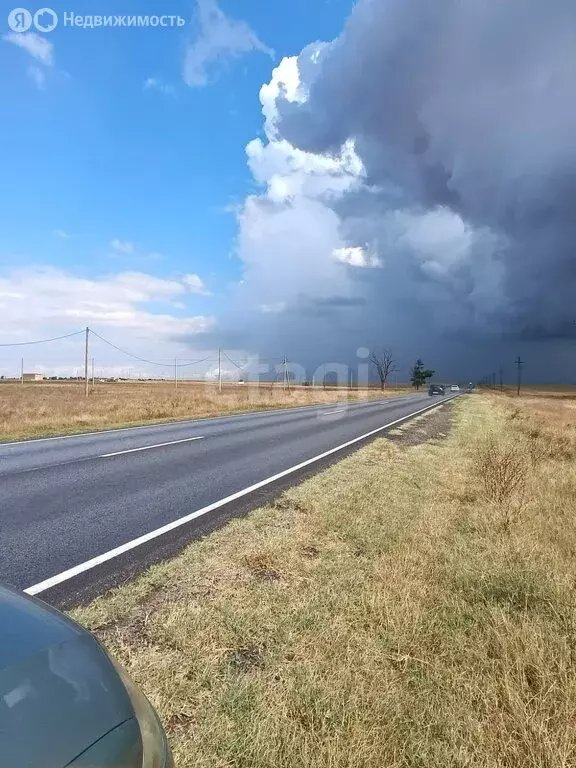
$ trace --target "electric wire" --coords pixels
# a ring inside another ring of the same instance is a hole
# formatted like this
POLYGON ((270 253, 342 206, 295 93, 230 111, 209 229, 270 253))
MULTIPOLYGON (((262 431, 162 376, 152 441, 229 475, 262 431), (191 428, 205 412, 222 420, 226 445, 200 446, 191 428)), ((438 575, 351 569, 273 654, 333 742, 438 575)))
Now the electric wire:
POLYGON ((6 343, 0 343, 0 347, 11 347, 32 345, 39 344, 47 343, 73 337, 85 333, 85 330, 82 330, 75 332, 61 336, 46 339, 31 341, 22 342, 6 343))

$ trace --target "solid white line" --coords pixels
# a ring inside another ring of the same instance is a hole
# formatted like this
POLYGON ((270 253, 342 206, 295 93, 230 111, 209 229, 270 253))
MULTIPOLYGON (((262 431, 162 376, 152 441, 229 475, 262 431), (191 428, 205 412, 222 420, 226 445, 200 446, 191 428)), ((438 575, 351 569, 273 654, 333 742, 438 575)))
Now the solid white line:
POLYGON ((45 580, 24 590, 28 595, 36 595, 119 556, 148 542, 182 526, 206 514, 304 468, 329 456, 385 430, 412 417, 431 409, 458 396, 458 394, 413 412, 305 461, 211 504, 168 524, 91 559, 45 580))
POLYGON ((197 440, 204 439, 204 436, 198 436, 194 437, 147 446, 110 453, 99 456, 98 458, 107 458, 125 454, 157 448, 182 443, 189 442, 197 440))

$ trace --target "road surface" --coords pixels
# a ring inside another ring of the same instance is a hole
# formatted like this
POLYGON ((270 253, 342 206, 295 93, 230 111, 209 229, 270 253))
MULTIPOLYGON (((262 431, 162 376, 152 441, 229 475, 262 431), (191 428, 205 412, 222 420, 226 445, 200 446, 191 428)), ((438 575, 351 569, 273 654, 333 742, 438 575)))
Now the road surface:
POLYGON ((349 404, 326 405, 253 413, 55 438, 0 444, 0 579, 63 606, 89 598, 181 548, 188 541, 267 500, 280 489, 325 466, 402 419, 449 399, 417 394, 349 404))

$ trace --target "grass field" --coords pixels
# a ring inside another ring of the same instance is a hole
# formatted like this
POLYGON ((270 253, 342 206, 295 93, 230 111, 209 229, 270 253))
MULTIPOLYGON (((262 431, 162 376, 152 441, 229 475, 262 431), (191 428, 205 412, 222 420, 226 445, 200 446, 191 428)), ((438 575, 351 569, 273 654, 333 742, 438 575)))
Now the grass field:
POLYGON ((455 402, 455 422, 450 431, 447 405, 406 428, 405 434, 378 440, 284 495, 275 503, 229 525, 131 583, 75 612, 76 618, 95 631, 150 696, 165 722, 179 768, 327 768, 444 768, 454 766, 567 768, 576 765, 576 410, 570 402, 523 401, 488 395, 472 395, 455 402))
POLYGON ((342 400, 399 394, 398 390, 388 389, 383 393, 375 389, 352 390, 293 387, 289 393, 278 384, 247 385, 227 384, 220 393, 216 385, 199 383, 181 383, 176 391, 173 383, 97 383, 86 399, 83 383, 34 383, 4 383, 0 385, 0 440, 49 435, 189 417, 205 417, 238 411, 328 403, 342 400))
MULTIPOLYGON (((536 398, 570 399, 576 399, 576 385, 563 385, 551 384, 549 385, 522 385, 521 390, 521 398, 529 397, 536 398)), ((517 390, 516 386, 504 385, 502 392, 509 397, 517 397, 517 390)), ((483 392, 499 394, 501 390, 497 384, 495 391, 485 387, 480 388, 483 392)))

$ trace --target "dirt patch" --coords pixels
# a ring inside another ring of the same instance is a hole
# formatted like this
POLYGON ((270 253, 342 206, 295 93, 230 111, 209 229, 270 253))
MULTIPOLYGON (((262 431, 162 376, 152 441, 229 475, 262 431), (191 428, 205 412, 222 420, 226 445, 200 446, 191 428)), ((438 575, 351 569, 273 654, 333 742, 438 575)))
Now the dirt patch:
POLYGON ((451 431, 454 421, 454 407, 452 401, 410 421, 386 435, 387 439, 399 446, 406 447, 411 447, 426 443, 432 440, 438 440, 445 439, 451 431))
POLYGON ((228 654, 228 661, 234 670, 242 672, 248 672, 253 669, 257 669, 263 667, 263 656, 265 651, 265 647, 258 645, 251 645, 231 650, 228 654))
POLYGON ((243 563, 255 578, 263 580, 276 580, 280 578, 280 573, 275 567, 275 562, 273 556, 266 552, 256 552, 245 555, 243 563))

